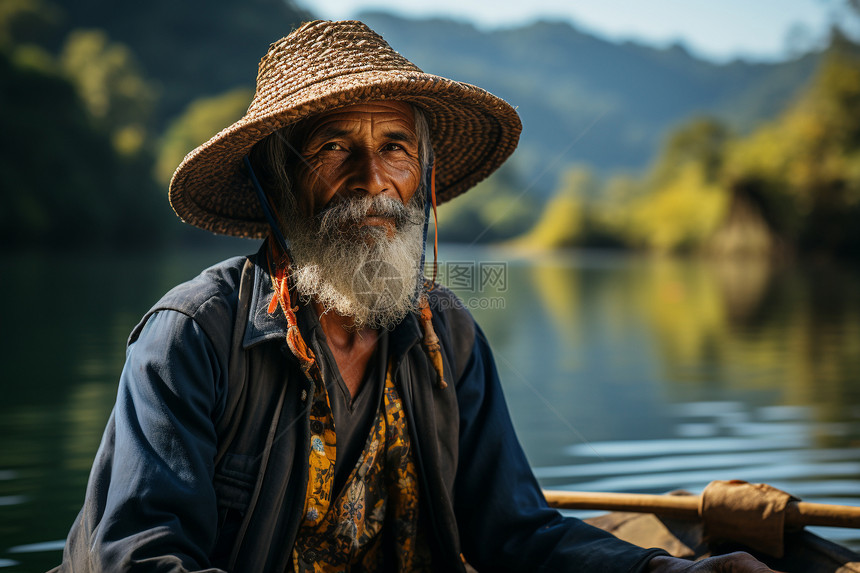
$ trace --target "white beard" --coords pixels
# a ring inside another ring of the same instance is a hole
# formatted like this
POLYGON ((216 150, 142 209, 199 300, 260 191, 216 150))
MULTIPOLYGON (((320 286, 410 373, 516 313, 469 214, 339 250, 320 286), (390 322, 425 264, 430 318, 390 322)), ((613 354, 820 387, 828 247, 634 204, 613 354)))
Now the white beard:
POLYGON ((325 312, 332 311, 342 316, 353 318, 353 328, 374 328, 391 329, 410 312, 416 310, 421 276, 420 262, 423 249, 424 209, 420 198, 405 206, 395 199, 379 195, 358 197, 333 203, 315 217, 301 216, 294 210, 286 214, 284 228, 292 256, 291 276, 300 297, 314 300, 322 305, 325 312), (386 226, 361 225, 368 213, 394 217, 395 233, 389 237, 386 226))

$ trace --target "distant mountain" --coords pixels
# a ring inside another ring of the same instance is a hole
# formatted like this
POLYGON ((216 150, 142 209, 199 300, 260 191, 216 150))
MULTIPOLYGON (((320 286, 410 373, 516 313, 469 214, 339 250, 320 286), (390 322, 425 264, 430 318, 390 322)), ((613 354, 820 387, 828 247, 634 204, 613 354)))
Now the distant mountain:
MULTIPOLYGON (((410 20, 379 12, 367 12, 360 17, 424 70, 482 86, 516 106, 524 122, 523 140, 512 163, 522 182, 547 195, 555 186, 559 171, 573 163, 586 163, 602 171, 642 168, 655 156, 668 129, 695 114, 714 114, 744 131, 781 110, 812 73, 819 55, 813 54, 781 64, 755 64, 740 62, 720 65, 697 59, 678 45, 664 50, 633 43, 613 43, 583 32, 566 23, 540 22, 522 27, 483 32, 471 25, 442 19, 410 20)), ((152 0, 144 5, 102 0, 58 0, 65 13, 61 28, 104 28, 111 40, 126 43, 138 59, 145 77, 156 84, 159 95, 154 121, 158 132, 197 98, 220 94, 237 87, 253 87, 257 64, 270 43, 284 36, 300 22, 314 17, 288 0, 249 0, 239 3, 228 0, 152 0)))
POLYGON ((539 22, 527 26, 483 32, 471 25, 443 19, 412 20, 377 12, 366 12, 359 17, 384 36, 388 42, 425 71, 478 85, 507 100, 518 109, 524 124, 521 144, 513 161, 525 182, 545 194, 553 189, 559 170, 572 163, 587 163, 601 171, 643 168, 657 153, 667 131, 690 116, 708 114, 724 119, 740 131, 748 131, 758 122, 779 112, 812 75, 819 56, 811 53, 796 60, 775 65, 737 61, 721 65, 697 59, 680 46, 660 49, 634 43, 613 43, 578 30, 567 23, 539 22))

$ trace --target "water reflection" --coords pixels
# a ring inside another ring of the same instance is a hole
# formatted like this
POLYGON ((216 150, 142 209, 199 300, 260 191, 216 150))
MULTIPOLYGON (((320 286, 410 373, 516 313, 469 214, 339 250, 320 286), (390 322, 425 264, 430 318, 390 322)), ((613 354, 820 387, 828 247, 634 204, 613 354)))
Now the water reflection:
MULTIPOLYGON (((115 254, 27 252, 0 256, 0 268, 4 268, 0 289, 3 304, 0 388, 0 498, 6 503, 0 505, 0 566, 6 571, 44 571, 58 563, 61 544, 83 500, 88 473, 115 398, 117 381, 124 359, 127 335, 143 313, 170 287, 197 274, 204 267, 226 256, 226 252, 145 254, 115 254)), ((254 251, 245 241, 238 252, 254 251)))
MULTIPOLYGON (((491 320, 487 335, 493 343, 518 433, 543 485, 559 488, 656 493, 677 489, 699 491, 713 479, 740 479, 769 482, 811 501, 860 505, 860 369, 860 305, 858 272, 836 267, 778 267, 756 260, 716 261, 641 258, 628 255, 577 252, 511 262, 510 306, 491 317, 475 312, 480 323, 491 320)), ((860 548, 860 534, 828 529, 824 535, 860 548)), ((501 254, 472 251, 473 256, 494 258, 501 254)))
MULTIPOLYGON (((654 492, 683 488, 698 492, 711 479, 738 478, 769 482, 811 501, 860 504, 860 305, 858 272, 836 267, 772 267, 751 261, 715 262, 641 258, 627 255, 576 252, 543 257, 517 257, 505 252, 442 246, 442 261, 505 263, 505 282, 452 286, 468 303, 493 347, 514 422, 527 453, 543 485, 579 489, 654 492), (479 304, 490 299, 502 301, 502 309, 479 304)), ((222 252, 115 256, 23 254, 3 256, 0 295, 7 301, 2 314, 0 433, 0 565, 4 571, 39 571, 58 563, 58 547, 81 504, 88 471, 115 396, 126 336, 143 312, 167 289, 230 254, 255 250, 249 243, 226 243, 222 252)), ((856 533, 828 529, 823 535, 860 548, 856 533)))

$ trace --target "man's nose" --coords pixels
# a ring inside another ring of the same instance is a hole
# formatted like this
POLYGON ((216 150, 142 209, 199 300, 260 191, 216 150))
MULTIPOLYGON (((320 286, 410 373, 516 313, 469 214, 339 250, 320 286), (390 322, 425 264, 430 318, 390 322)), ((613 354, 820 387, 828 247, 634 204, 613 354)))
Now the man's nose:
POLYGON ((353 160, 352 171, 347 183, 348 189, 351 193, 358 194, 367 194, 374 196, 384 192, 388 189, 388 178, 387 178, 383 159, 373 152, 367 152, 357 156, 353 160))

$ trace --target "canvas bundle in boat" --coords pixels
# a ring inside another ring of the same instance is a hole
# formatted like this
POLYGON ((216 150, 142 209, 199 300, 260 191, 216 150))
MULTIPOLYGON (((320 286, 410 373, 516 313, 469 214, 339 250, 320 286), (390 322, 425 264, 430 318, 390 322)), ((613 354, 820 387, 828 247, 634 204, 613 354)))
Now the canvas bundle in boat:
POLYGON ((740 535, 742 542, 750 547, 776 557, 782 557, 784 550, 785 510, 789 502, 798 499, 785 492, 766 484, 754 484, 739 480, 723 481, 716 480, 710 483, 702 493, 700 513, 705 524, 705 533, 709 540, 738 540, 740 535))

